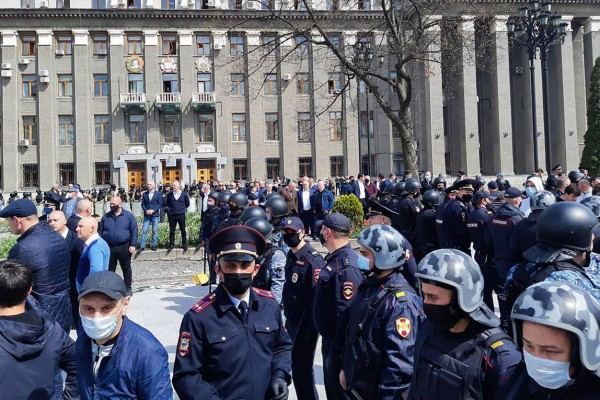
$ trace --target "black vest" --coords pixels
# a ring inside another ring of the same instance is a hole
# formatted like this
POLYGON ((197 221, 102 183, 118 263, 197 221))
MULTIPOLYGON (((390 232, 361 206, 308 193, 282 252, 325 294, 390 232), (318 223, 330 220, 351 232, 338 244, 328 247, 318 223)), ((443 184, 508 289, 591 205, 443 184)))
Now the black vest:
POLYGON ((273 245, 269 245, 265 251, 259 258, 256 263, 260 265, 259 273, 255 276, 252 285, 255 288, 271 291, 272 277, 270 269, 271 261, 274 253, 277 248, 273 245))

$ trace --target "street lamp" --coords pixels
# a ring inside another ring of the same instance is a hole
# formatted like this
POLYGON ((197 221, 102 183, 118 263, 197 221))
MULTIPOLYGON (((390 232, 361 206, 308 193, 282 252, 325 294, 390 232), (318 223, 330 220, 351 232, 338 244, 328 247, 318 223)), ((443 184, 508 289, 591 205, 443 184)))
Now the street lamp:
POLYGON ((537 0, 529 0, 529 6, 519 8, 519 14, 509 18, 507 22, 508 39, 527 49, 530 63, 530 78, 532 117, 534 156, 534 169, 539 168, 537 137, 536 102, 535 85, 535 70, 534 61, 537 57, 538 48, 540 53, 542 69, 542 82, 546 165, 548 172, 552 167, 550 137, 548 74, 548 53, 551 46, 564 43, 568 23, 561 22, 562 17, 555 13, 551 13, 551 5, 548 1, 541 3, 537 0))
MULTIPOLYGON (((356 67, 366 72, 370 71, 373 66, 372 66, 375 55, 371 48, 370 42, 366 41, 359 41, 356 46, 354 56, 354 63, 356 67)), ((367 147, 367 155, 368 159, 367 166, 367 175, 371 175, 372 168, 371 145, 371 127, 370 120, 369 97, 368 89, 365 82, 363 81, 365 88, 366 114, 367 147)), ((384 62, 384 55, 378 55, 377 58, 380 70, 384 62)), ((361 147, 361 137, 359 132, 359 154, 361 147)), ((362 165, 362 154, 360 154, 361 161, 359 165, 362 165)), ((360 119, 360 107, 359 109, 359 121, 360 119)), ((358 91, 360 97, 360 88, 358 91)))

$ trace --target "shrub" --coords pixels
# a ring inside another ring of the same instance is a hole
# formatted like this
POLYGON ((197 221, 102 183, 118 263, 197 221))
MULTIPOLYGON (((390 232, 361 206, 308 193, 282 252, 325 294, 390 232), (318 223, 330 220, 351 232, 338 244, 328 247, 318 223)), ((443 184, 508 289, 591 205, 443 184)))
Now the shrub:
MULTIPOLYGON (((193 247, 197 245, 199 241, 199 235, 201 223, 201 212, 186 213, 186 227, 188 243, 188 246, 193 247)), ((157 246, 160 248, 167 248, 169 244, 169 226, 165 215, 165 222, 158 224, 158 242, 157 246)), ((138 223, 138 241, 141 241, 141 237, 143 228, 143 217, 139 215, 136 219, 138 223)), ((181 247, 181 234, 177 225, 175 237, 175 247, 181 247)), ((152 235, 152 227, 150 224, 146 245, 149 246, 152 235)))
POLYGON ((351 220, 352 226, 350 237, 354 238, 357 237, 360 232, 364 227, 364 214, 362 205, 356 196, 352 195, 343 195, 334 200, 333 212, 344 214, 346 216, 351 220))
POLYGON ((0 259, 6 259, 11 248, 16 244, 17 240, 17 236, 11 235, 0 239, 0 259))

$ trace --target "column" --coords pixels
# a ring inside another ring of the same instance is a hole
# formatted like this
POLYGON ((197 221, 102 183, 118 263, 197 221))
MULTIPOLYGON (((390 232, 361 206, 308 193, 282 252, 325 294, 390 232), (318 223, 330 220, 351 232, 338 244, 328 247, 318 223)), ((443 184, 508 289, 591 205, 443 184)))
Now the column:
MULTIPOLYGON (((189 30, 183 30, 179 32, 179 45, 178 54, 180 81, 180 88, 182 103, 182 110, 180 118, 181 134, 181 145, 183 153, 190 153, 196 151, 195 144, 195 120, 196 114, 189 105, 191 101, 193 92, 197 92, 197 71, 195 67, 195 59, 192 54, 193 50, 193 32, 189 30)), ((195 168, 192 176, 196 175, 195 168)), ((184 171, 184 176, 187 172, 188 171, 184 171)), ((186 184, 189 181, 185 180, 186 184)))
POLYGON ((73 30, 74 41, 73 52, 73 73, 74 129, 75 133, 74 154, 75 176, 77 182, 88 187, 92 186, 93 180, 92 148, 94 137, 94 126, 93 109, 92 99, 93 95, 91 81, 93 82, 90 53, 88 43, 88 30, 73 30))
POLYGON ((575 101, 577 125, 576 132, 579 145, 578 154, 578 159, 579 159, 583 150, 584 137, 587 127, 587 105, 586 107, 587 99, 585 77, 585 68, 583 48, 583 31, 584 29, 582 25, 573 23, 572 27, 573 55, 574 78, 575 88, 575 101))
POLYGON ((22 186, 22 178, 23 174, 19 164, 19 148, 18 144, 22 128, 19 130, 20 118, 18 107, 18 83, 19 79, 17 75, 18 56, 17 35, 16 31, 4 30, 0 32, 2 36, 1 53, 1 59, 3 64, 9 63, 11 68, 5 70, 11 72, 12 77, 0 77, 2 84, 2 125, 3 130, 2 153, 2 166, 3 190, 10 191, 17 189, 22 186))
MULTIPOLYGON (((147 131, 146 140, 146 148, 148 153, 160 153, 160 145, 161 141, 160 132, 160 114, 155 105, 156 94, 163 91, 162 84, 162 77, 157 64, 159 61, 159 43, 158 32, 154 30, 143 30, 144 38, 144 58, 145 64, 144 68, 145 92, 150 105, 145 119, 147 131)), ((162 175, 160 179, 162 182, 162 175)))
POLYGON ((119 30, 109 30, 109 47, 108 51, 109 55, 109 71, 110 101, 109 108, 111 111, 111 144, 112 180, 114 182, 120 182, 119 172, 120 168, 115 167, 115 163, 121 154, 126 152, 126 138, 125 114, 120 107, 120 92, 128 92, 128 83, 127 74, 124 67, 125 63, 123 56, 123 31, 119 30))
MULTIPOLYGON (((272 151, 275 144, 266 142, 265 121, 265 110, 268 106, 269 111, 276 110, 277 96, 270 96, 264 95, 265 74, 270 73, 276 73, 275 71, 271 72, 272 66, 267 57, 263 56, 263 50, 260 46, 260 31, 256 30, 250 30, 246 32, 248 60, 248 81, 247 90, 249 91, 250 101, 247 107, 246 120, 246 130, 248 170, 248 178, 252 179, 265 176, 266 171, 265 162, 266 154, 279 155, 278 148, 275 152, 266 150, 267 145, 272 151)), ((287 171, 285 173, 287 177, 287 171)))
POLYGON ((596 58, 600 57, 600 16, 592 16, 585 21, 584 22, 584 33, 583 37, 584 51, 585 74, 586 86, 586 92, 589 97, 591 74, 596 58))

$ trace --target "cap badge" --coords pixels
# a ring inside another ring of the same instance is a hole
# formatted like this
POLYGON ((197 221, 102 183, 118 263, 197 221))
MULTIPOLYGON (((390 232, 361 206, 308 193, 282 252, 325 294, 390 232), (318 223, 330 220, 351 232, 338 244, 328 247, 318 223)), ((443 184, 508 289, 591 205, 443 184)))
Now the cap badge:
POLYGON ((236 250, 240 250, 242 247, 241 243, 235 243, 234 247, 236 250))

